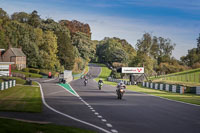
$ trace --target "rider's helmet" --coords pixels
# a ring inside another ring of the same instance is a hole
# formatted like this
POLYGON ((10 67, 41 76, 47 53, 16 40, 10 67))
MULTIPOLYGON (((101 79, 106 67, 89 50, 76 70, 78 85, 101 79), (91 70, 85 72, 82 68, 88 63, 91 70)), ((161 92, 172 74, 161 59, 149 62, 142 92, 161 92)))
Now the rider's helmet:
POLYGON ((121 80, 120 85, 123 85, 123 82, 121 80))

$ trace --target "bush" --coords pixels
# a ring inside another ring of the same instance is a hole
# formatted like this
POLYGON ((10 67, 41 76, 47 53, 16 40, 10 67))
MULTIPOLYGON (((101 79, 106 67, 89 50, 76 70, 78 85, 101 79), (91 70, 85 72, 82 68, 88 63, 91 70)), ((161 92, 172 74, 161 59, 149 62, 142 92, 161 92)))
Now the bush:
POLYGON ((121 78, 121 74, 116 72, 116 71, 113 70, 110 75, 112 77, 113 75, 113 78, 120 79, 121 78))
POLYGON ((22 71, 25 72, 29 72, 29 68, 23 68, 22 71))
POLYGON ((39 74, 40 72, 40 70, 38 69, 33 68, 29 68, 29 72, 34 73, 35 73, 39 74))
POLYGON ((48 76, 49 74, 50 71, 52 75, 52 76, 56 77, 60 74, 57 72, 53 71, 44 69, 40 69, 40 72, 38 72, 42 75, 48 76))

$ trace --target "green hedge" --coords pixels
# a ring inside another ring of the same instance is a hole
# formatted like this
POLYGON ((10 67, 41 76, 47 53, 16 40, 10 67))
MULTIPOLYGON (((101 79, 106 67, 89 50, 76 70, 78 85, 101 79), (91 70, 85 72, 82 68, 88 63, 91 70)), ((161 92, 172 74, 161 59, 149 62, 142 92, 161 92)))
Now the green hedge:
POLYGON ((29 68, 29 72, 34 73, 35 73, 39 74, 40 72, 40 70, 38 69, 33 68, 29 68))
POLYGON ((29 72, 29 68, 23 68, 22 71, 25 72, 29 72))

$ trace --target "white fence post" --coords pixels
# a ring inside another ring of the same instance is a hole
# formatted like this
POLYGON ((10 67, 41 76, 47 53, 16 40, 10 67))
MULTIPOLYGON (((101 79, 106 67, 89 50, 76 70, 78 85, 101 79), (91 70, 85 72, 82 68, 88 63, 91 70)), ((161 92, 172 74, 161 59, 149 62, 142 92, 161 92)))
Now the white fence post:
POLYGON ((160 88, 158 89, 163 90, 163 84, 160 84, 160 88))
POLYGON ((176 85, 172 85, 172 92, 176 93, 176 85))
POLYGON ((196 94, 199 95, 200 95, 200 86, 197 86, 196 89, 196 94))
POLYGON ((158 85, 159 84, 155 83, 155 87, 153 88, 158 89, 158 85))
POLYGON ((168 91, 169 91, 169 84, 166 84, 165 90, 168 91))

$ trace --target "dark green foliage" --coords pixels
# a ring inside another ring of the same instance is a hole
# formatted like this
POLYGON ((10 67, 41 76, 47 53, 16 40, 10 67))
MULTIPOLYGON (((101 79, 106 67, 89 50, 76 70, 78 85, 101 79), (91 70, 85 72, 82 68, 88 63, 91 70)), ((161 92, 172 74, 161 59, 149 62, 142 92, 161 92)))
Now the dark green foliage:
POLYGON ((24 12, 15 12, 17 13, 13 13, 11 16, 11 19, 14 20, 15 20, 22 23, 27 23, 29 21, 30 17, 30 15, 24 12))
POLYGON ((0 9, 0 19, 7 19, 5 20, 9 19, 9 17, 7 13, 1 8, 0 9))
POLYGON ((22 71, 25 72, 29 72, 29 68, 23 68, 22 71))
POLYGON ((55 21, 51 19, 48 19, 44 21, 43 22, 40 26, 40 28, 46 31, 53 31, 56 36, 57 36, 57 40, 58 50, 57 55, 59 59, 61 65, 63 65, 65 69, 70 70, 72 70, 74 65, 75 56, 74 55, 74 47, 71 43, 71 39, 69 30, 65 27, 60 25, 60 24, 55 22, 55 21))
POLYGON ((131 58, 135 56, 135 51, 125 40, 121 40, 118 38, 104 38, 97 46, 97 50, 96 52, 98 59, 99 62, 108 62, 112 64, 114 62, 122 63, 127 64, 130 60, 131 58))
POLYGON ((41 22, 40 16, 38 15, 37 11, 34 10, 30 15, 30 16, 28 20, 28 24, 34 27, 35 28, 39 27, 39 26, 41 22))
POLYGON ((114 78, 119 79, 121 78, 121 74, 116 72, 115 70, 112 70, 111 74, 109 75, 114 78))
MULTIPOLYGON (((138 40, 137 45, 136 43, 137 55, 132 61, 129 65, 130 66, 144 66, 145 70, 146 73, 150 75, 162 74, 169 73, 170 71, 164 67, 162 67, 163 65, 161 64, 166 63, 171 67, 173 66, 180 67, 179 62, 173 58, 171 56, 175 46, 175 44, 172 44, 171 40, 169 39, 165 39, 161 37, 152 36, 148 33, 145 33, 142 38, 143 39, 138 40)), ((178 69, 180 68, 174 69, 173 68, 170 70, 178 71, 182 69, 183 68, 178 69)))
POLYGON ((90 59, 94 57, 96 52, 96 47, 93 42, 92 42, 90 38, 87 34, 79 32, 77 32, 77 34, 76 32, 72 38, 72 44, 77 48, 79 52, 81 57, 85 60, 90 61, 90 59))
POLYGON ((199 36, 197 39, 197 48, 193 48, 189 50, 188 49, 188 54, 186 56, 182 56, 181 59, 181 60, 183 63, 184 64, 189 66, 193 68, 198 68, 199 65, 197 64, 200 64, 200 33, 199 36))
POLYGON ((40 72, 40 70, 38 69, 33 68, 29 68, 29 72, 34 73, 35 73, 39 74, 40 72))

